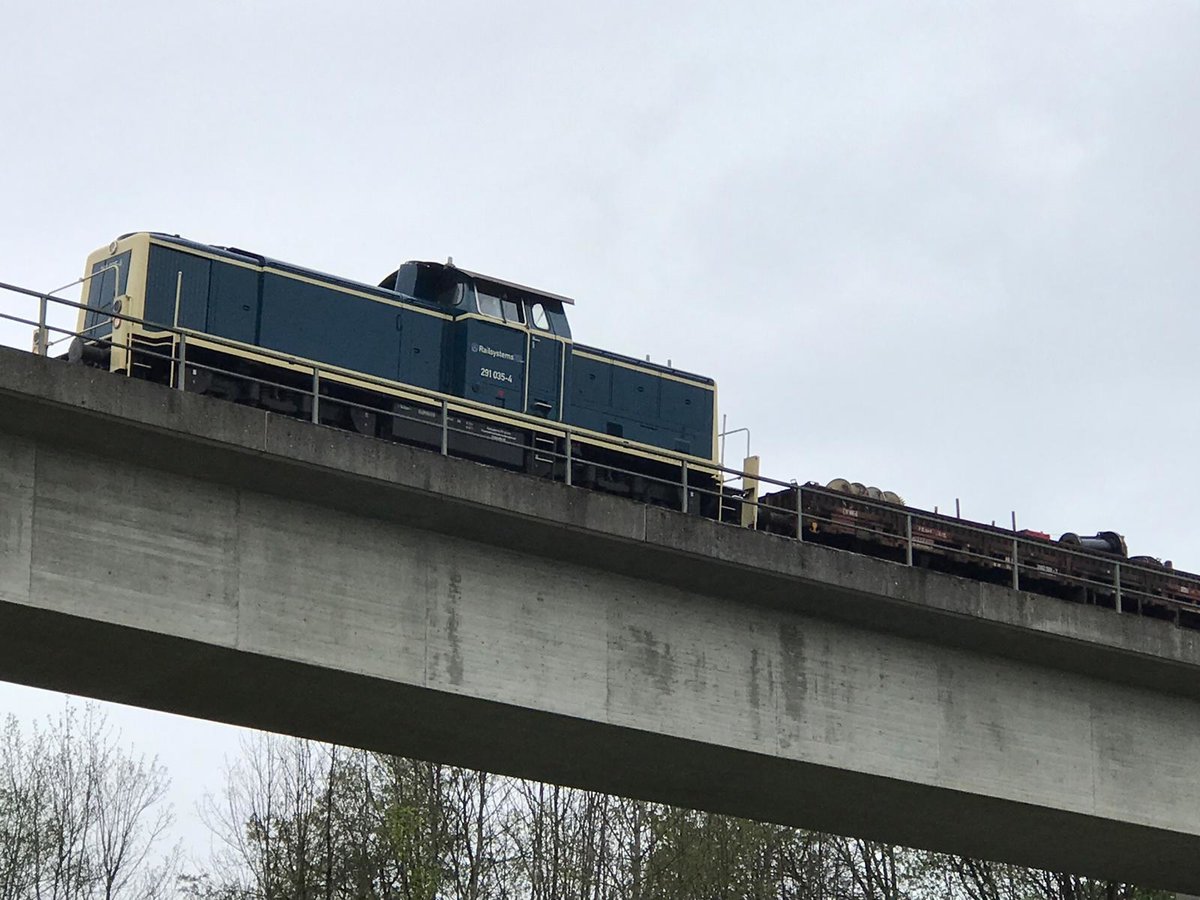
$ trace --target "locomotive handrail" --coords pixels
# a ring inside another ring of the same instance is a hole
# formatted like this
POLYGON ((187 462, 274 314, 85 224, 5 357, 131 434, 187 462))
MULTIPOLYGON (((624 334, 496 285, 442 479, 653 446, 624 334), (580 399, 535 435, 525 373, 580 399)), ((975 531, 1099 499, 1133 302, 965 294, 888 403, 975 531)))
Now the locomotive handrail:
MULTIPOLYGON (((186 347, 188 337, 238 351, 252 350, 256 354, 307 370, 319 369, 321 373, 329 373, 384 389, 391 393, 414 394, 434 404, 441 402, 447 396, 440 392, 329 364, 255 345, 251 345, 183 326, 174 326, 120 312, 115 314, 105 312, 105 319, 116 319, 146 326, 147 330, 171 334, 184 340, 186 347)), ((585 440, 601 443, 614 447, 636 447, 644 454, 663 462, 676 462, 687 458, 695 465, 714 470, 720 467, 706 458, 671 451, 623 439, 605 439, 606 436, 559 421, 539 418, 517 410, 504 410, 506 417, 518 419, 542 430, 570 433, 585 440)), ((18 289, 18 293, 45 299, 51 303, 78 310, 94 310, 87 304, 54 297, 26 289, 18 289)), ((454 397, 451 402, 458 407, 473 409, 495 417, 498 408, 466 397, 454 397)), ((50 326, 31 321, 0 314, 4 318, 63 334, 67 337, 93 337, 78 331, 50 326)), ((295 390, 293 387, 259 379, 254 376, 221 370, 246 381, 255 381, 295 390)), ((103 338, 111 346, 123 346, 119 341, 103 338)), ((102 322, 92 326, 88 330, 104 326, 102 322)), ((9 286, 0 281, 0 290, 9 286)), ((146 352, 140 346, 137 352, 146 352)))
MULTIPOLYGON (((727 485, 739 480, 796 491, 792 509, 764 502, 765 497, 741 497, 735 501, 755 510, 758 515, 782 516, 795 524, 795 540, 805 541, 805 524, 821 524, 881 539, 904 551, 904 565, 913 566, 914 555, 934 546, 944 555, 973 561, 994 570, 1011 572, 1012 586, 1019 589, 1023 578, 1040 577, 1112 593, 1114 610, 1121 613, 1125 597, 1134 600, 1137 613, 1147 604, 1173 610, 1177 624, 1182 610, 1200 614, 1200 605, 1132 586, 1131 581, 1174 580, 1196 586, 1200 595, 1200 576, 1166 567, 1157 568, 1116 555, 1023 534, 1017 531, 843 493, 820 485, 783 481, 697 457, 654 448, 643 452, 652 459, 680 466, 678 478, 666 478, 604 462, 604 470, 638 477, 679 490, 681 510, 688 512, 689 495, 713 498, 719 507, 729 496, 727 485), (806 494, 891 516, 904 527, 901 531, 862 521, 849 522, 803 508, 806 494), (913 533, 913 523, 953 530, 958 537, 975 535, 992 544, 991 552, 975 544, 940 546, 913 533), (1084 571, 1042 570, 1034 560, 1049 551, 1058 559, 1084 561, 1084 571), (689 483, 689 470, 717 474, 716 489, 689 483)), ((429 419, 321 392, 325 382, 374 386, 391 396, 413 398, 417 404, 437 413, 441 455, 451 455, 451 435, 460 434, 503 444, 553 460, 552 476, 572 486, 574 467, 588 463, 574 455, 573 441, 581 440, 616 447, 629 447, 636 442, 607 440, 571 425, 507 410, 504 417, 563 439, 563 450, 516 442, 450 424, 453 412, 484 412, 495 418, 498 408, 418 387, 256 346, 252 352, 312 376, 308 388, 234 371, 186 356, 190 344, 197 342, 244 351, 246 344, 181 326, 167 325, 122 313, 106 312, 90 331, 115 319, 136 323, 172 336, 169 346, 140 345, 138 355, 167 362, 176 389, 186 389, 185 369, 207 371, 312 398, 311 419, 319 424, 322 402, 429 426, 429 419)), ((49 346, 71 337, 82 337, 107 346, 125 346, 109 337, 99 338, 48 323, 50 303, 74 310, 93 310, 89 305, 0 281, 0 289, 38 300, 37 320, 0 312, 0 319, 36 328, 36 353, 48 355, 49 346), (50 332, 63 337, 49 341, 50 332)))

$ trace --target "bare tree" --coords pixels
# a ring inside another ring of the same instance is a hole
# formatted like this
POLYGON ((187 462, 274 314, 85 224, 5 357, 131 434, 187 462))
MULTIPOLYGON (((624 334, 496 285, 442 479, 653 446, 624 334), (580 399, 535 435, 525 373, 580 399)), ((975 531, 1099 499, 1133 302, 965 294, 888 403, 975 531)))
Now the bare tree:
POLYGON ((926 853, 921 855, 927 894, 935 891, 943 896, 968 900, 1171 900, 1173 894, 1148 890, 1117 882, 1061 873, 1056 873, 964 857, 926 853))
POLYGON ((27 743, 22 736, 16 718, 10 715, 6 720, 0 746, 0 867, 0 900, 15 900, 31 895, 37 880, 40 851, 45 842, 41 831, 46 827, 43 814, 46 792, 46 763, 40 735, 36 735, 32 743, 27 743))
POLYGON ((169 782, 162 766, 123 749, 96 706, 86 705, 81 712, 68 703, 62 714, 44 727, 34 726, 30 740, 25 740, 14 717, 7 720, 0 749, 0 900, 34 897, 50 900, 149 900, 162 895, 172 880, 177 850, 155 859, 152 855, 174 819, 166 799, 169 782))
POLYGON ((230 767, 221 801, 208 798, 203 809, 203 818, 223 845, 216 858, 223 890, 238 890, 264 899, 310 900, 323 895, 319 883, 330 865, 321 865, 320 853, 331 850, 322 833, 322 824, 329 825, 328 818, 320 813, 323 791, 320 780, 324 772, 329 750, 321 744, 259 733, 242 741, 243 756, 230 767))
POLYGON ((168 784, 165 779, 157 776, 161 769, 140 759, 118 757, 107 759, 109 776, 100 781, 96 821, 97 837, 97 862, 105 900, 127 895, 134 878, 143 872, 150 852, 173 822, 170 809, 165 802, 168 784))
POLYGON ((865 900, 899 900, 909 895, 904 887, 902 874, 901 851, 896 846, 870 841, 850 838, 837 840, 841 858, 849 872, 857 889, 857 895, 865 900))

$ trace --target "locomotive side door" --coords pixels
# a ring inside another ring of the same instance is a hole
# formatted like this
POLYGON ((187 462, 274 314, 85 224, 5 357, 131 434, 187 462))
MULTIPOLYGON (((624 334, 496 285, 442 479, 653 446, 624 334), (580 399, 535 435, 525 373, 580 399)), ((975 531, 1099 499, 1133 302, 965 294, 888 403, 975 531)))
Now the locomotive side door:
POLYGON ((539 304, 533 302, 528 309, 529 340, 526 413, 532 415, 553 420, 561 420, 561 397, 563 354, 563 345, 550 331, 547 319, 539 304))

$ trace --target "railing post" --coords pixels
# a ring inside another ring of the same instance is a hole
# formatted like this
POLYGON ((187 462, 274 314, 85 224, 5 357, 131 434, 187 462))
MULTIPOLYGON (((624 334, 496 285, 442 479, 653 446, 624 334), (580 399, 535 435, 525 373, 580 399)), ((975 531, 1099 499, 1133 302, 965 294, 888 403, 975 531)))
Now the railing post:
POLYGON ((797 541, 804 542, 803 527, 803 498, 802 487, 797 484, 796 497, 797 531, 797 541))
POLYGON ((48 305, 48 297, 44 294, 39 297, 39 312, 37 338, 37 353, 44 356, 48 355, 48 329, 47 325, 48 305))
POLYGON ((568 487, 572 485, 572 438, 570 431, 565 434, 564 446, 565 456, 565 483, 568 487))
POLYGON ((186 341, 186 334, 179 334, 178 349, 179 355, 177 373, 177 381, 176 388, 181 391, 185 389, 186 363, 186 356, 187 352, 186 341))
POLYGON ((448 402, 444 400, 441 403, 441 428, 440 451, 442 456, 448 456, 449 433, 448 420, 448 402))
POLYGON ((905 533, 906 543, 906 565, 911 567, 913 564, 913 551, 912 528, 912 517, 911 513, 906 513, 905 525, 906 525, 905 533))
POLYGON ((1117 613, 1122 613, 1121 574, 1121 566, 1119 562, 1114 564, 1114 577, 1115 607, 1117 613))
POLYGON ((312 379, 312 400, 311 421, 314 423, 319 423, 320 369, 314 365, 312 379))
POLYGON ((688 464, 686 460, 682 464, 681 469, 682 491, 681 509, 684 513, 688 513, 688 464))
POLYGON ((1012 588, 1015 590, 1019 589, 1019 560, 1018 556, 1019 548, 1019 540, 1014 536, 1012 544, 1012 588))

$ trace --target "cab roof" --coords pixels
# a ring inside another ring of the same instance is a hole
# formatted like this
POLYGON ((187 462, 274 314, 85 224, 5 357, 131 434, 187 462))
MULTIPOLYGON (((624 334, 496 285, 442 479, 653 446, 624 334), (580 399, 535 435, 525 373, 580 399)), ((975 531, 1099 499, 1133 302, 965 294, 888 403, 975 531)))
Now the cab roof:
MULTIPOLYGON (((558 302, 567 305, 575 305, 574 299, 548 291, 531 287, 489 275, 461 268, 452 264, 427 261, 415 261, 407 261, 404 265, 413 265, 451 270, 462 274, 478 282, 517 292, 532 298, 541 298, 558 302)), ((395 283, 400 270, 396 269, 383 280, 382 284, 395 283)))

